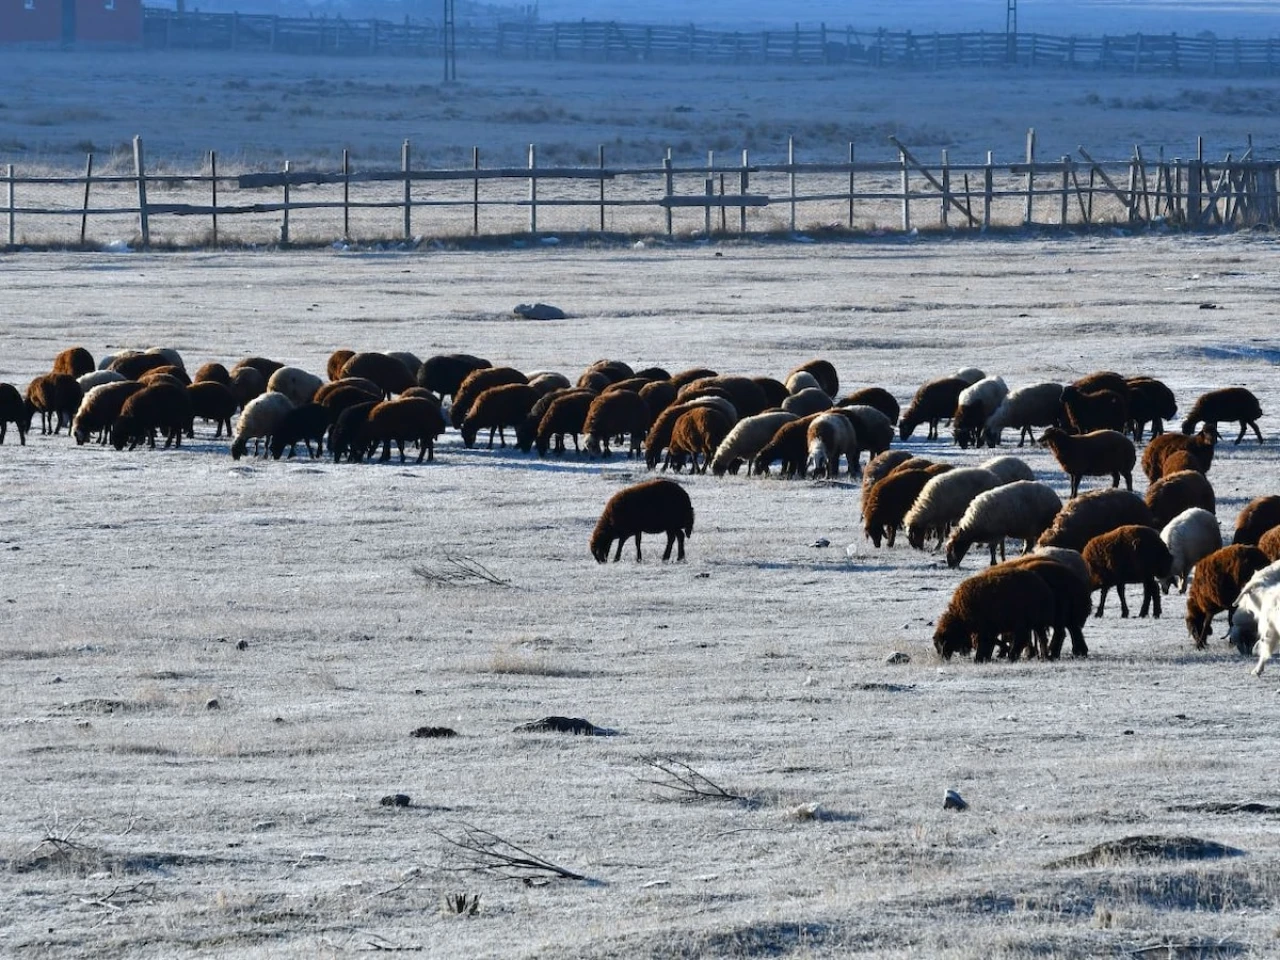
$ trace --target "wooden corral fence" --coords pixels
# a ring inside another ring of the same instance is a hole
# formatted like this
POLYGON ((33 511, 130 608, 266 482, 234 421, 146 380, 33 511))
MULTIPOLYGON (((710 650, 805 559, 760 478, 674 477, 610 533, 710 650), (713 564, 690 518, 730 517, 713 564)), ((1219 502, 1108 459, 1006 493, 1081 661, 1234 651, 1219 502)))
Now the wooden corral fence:
POLYGON ((1241 157, 1207 161, 1201 144, 1191 159, 1146 156, 1138 149, 1125 161, 1098 161, 1082 146, 1075 155, 1046 161, 1035 157, 1035 131, 1028 131, 1024 156, 1016 163, 952 163, 944 150, 939 163, 925 163, 908 146, 890 137, 896 160, 857 161, 853 143, 841 161, 800 161, 791 142, 784 162, 754 163, 746 152, 728 161, 708 152, 705 163, 677 163, 670 152, 653 166, 610 166, 602 145, 596 166, 540 166, 532 144, 524 167, 484 167, 476 147, 470 168, 415 169, 409 140, 404 142, 397 169, 355 169, 346 150, 337 170, 298 169, 286 161, 278 172, 220 171, 215 152, 200 173, 148 172, 141 138, 133 140, 132 170, 96 174, 91 153, 82 175, 24 175, 11 164, 2 173, 7 246, 93 246, 107 238, 144 246, 215 246, 228 243, 417 242, 426 237, 541 235, 557 232, 644 236, 875 232, 1110 225, 1140 228, 1157 224, 1188 230, 1280 226, 1280 161, 1255 158, 1251 145, 1241 157))
MULTIPOLYGON (((852 27, 754 31, 709 30, 691 25, 656 25, 584 20, 572 22, 505 22, 457 25, 456 42, 459 56, 615 62, 854 64, 922 69, 993 66, 1014 63, 1020 66, 1141 73, 1232 75, 1273 75, 1280 71, 1280 42, 1274 38, 1224 39, 1176 34, 1066 37, 1031 33, 858 31, 852 27)), ((146 7, 143 33, 147 48, 194 49, 384 56, 443 56, 443 30, 436 24, 341 18, 293 18, 268 15, 190 13, 146 7)))

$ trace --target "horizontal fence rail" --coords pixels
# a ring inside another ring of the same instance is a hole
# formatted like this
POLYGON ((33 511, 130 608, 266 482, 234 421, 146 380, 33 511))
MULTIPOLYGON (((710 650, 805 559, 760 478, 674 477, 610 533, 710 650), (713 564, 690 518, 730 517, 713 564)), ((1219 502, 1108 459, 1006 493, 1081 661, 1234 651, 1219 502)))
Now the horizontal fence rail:
POLYGON ((12 164, 2 169, 6 246, 217 246, 221 244, 384 242, 419 244, 424 239, 525 235, 550 243, 555 232, 643 237, 910 232, 921 229, 982 231, 993 228, 1072 228, 1102 225, 1141 228, 1157 225, 1190 230, 1280 227, 1280 161, 1255 158, 1251 145, 1240 158, 1206 159, 1200 144, 1193 159, 1145 157, 1139 149, 1126 160, 1096 161, 1085 148, 1054 160, 1036 159, 1034 130, 1028 132, 1023 156, 1015 162, 952 163, 944 150, 940 162, 923 162, 907 145, 890 136, 896 160, 857 161, 854 143, 843 160, 801 161, 790 141, 785 162, 753 162, 746 151, 730 160, 709 152, 705 162, 676 161, 670 151, 652 166, 611 166, 601 145, 595 166, 540 166, 532 144, 526 166, 483 167, 478 147, 468 169, 415 169, 409 140, 402 144, 398 168, 357 169, 345 150, 338 169, 296 169, 287 161, 279 171, 219 171, 217 153, 209 153, 205 169, 189 173, 148 173, 141 138, 134 137, 131 169, 94 172, 94 154, 88 154, 83 175, 25 175, 12 164))
MULTIPOLYGON (((1057 36, 1031 33, 858 31, 851 27, 753 31, 710 30, 691 25, 656 25, 586 20, 570 22, 504 22, 457 25, 456 49, 459 56, 612 62, 849 64, 916 69, 944 69, 1015 64, 1020 66, 1141 73, 1236 75, 1274 75, 1280 71, 1280 40, 1273 38, 1221 39, 1209 36, 1131 34, 1120 36, 1057 36)), ((431 57, 444 55, 444 30, 435 24, 340 18, 303 18, 227 13, 179 13, 169 9, 145 8, 144 41, 148 48, 349 55, 431 57)))

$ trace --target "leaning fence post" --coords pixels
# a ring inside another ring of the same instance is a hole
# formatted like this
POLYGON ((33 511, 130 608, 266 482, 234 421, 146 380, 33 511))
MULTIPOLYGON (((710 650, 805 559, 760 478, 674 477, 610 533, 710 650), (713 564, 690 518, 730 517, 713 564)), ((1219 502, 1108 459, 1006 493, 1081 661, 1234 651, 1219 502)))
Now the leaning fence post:
POLYGON ((218 224, 217 215, 218 193, 217 166, 216 151, 210 150, 211 211, 212 227, 212 244, 216 248, 218 244, 218 224))
POLYGON ((1026 162, 1027 166, 1026 181, 1026 199, 1024 213, 1024 226, 1030 226, 1033 221, 1034 188, 1035 134, 1034 128, 1028 128, 1026 143, 1026 162))
POLYGON ((994 178, 993 156, 992 151, 988 151, 984 171, 984 192, 982 229, 984 233, 991 227, 991 214, 992 210, 994 178))
POLYGON ((796 231, 796 213, 797 177, 795 165, 794 137, 789 136, 788 141, 789 194, 790 216, 790 230, 793 235, 796 231))
POLYGON ((848 226, 851 231, 854 225, 854 200, 855 178, 854 170, 855 156, 855 147, 854 142, 850 141, 848 145, 848 158, 849 168, 848 179, 849 183, 848 210, 848 226))
POLYGON ((942 167, 941 178, 942 190, 940 215, 941 225, 944 229, 949 226, 950 182, 949 151, 945 147, 942 151, 942 167))
POLYGON ((472 156, 474 176, 473 177, 473 231, 473 235, 479 235, 479 202, 480 180, 478 174, 480 167, 480 152, 478 146, 473 146, 472 156))
POLYGON ((674 180, 672 166, 672 150, 668 146, 663 162, 665 180, 666 212, 665 216, 666 222, 666 233, 669 238, 673 233, 673 209, 670 201, 674 192, 674 180))
POLYGON ((287 159, 284 163, 284 170, 282 217, 280 235, 280 245, 288 245, 290 241, 289 236, 290 190, 289 175, 291 164, 287 159))
POLYGON ((7 206, 8 246, 15 247, 15 169, 13 164, 8 164, 6 169, 7 189, 7 206))
POLYGON ((1060 224, 1064 228, 1068 225, 1069 213, 1069 196, 1070 174, 1072 159, 1069 155, 1063 155, 1062 160, 1061 193, 1060 224))
POLYGON ((135 136, 133 141, 135 168, 135 174, 137 182, 139 225, 142 247, 147 248, 150 242, 148 209, 146 194, 146 184, 143 143, 141 136, 135 136))
POLYGON ((91 151, 87 155, 85 174, 85 181, 80 232, 80 245, 85 246, 87 237, 87 223, 90 194, 90 187, 93 164, 93 155, 91 151))
POLYGON ((344 148, 342 154, 343 196, 343 240, 350 240, 349 220, 350 212, 349 200, 350 186, 350 177, 349 148, 344 148))
POLYGON ((909 233, 911 229, 910 218, 909 168, 905 150, 899 147, 901 174, 902 204, 902 229, 905 233, 909 233))
POLYGON ((536 144, 530 144, 528 149, 529 187, 530 221, 529 229, 531 235, 537 235, 537 179, 535 174, 536 164, 536 144))
MULTIPOLYGON (((749 193, 748 150, 744 148, 742 152, 740 179, 740 195, 744 197, 749 193)), ((742 204, 739 208, 740 212, 740 233, 744 235, 747 231, 747 209, 744 200, 742 204)))
POLYGON ((599 230, 602 234, 606 228, 606 199, 605 176, 605 146, 601 143, 598 147, 598 163, 600 171, 599 186, 599 230))
POLYGON ((410 175, 411 149, 410 141, 406 138, 402 145, 402 172, 404 176, 403 193, 403 235, 405 240, 410 240, 412 236, 411 193, 411 180, 410 175))

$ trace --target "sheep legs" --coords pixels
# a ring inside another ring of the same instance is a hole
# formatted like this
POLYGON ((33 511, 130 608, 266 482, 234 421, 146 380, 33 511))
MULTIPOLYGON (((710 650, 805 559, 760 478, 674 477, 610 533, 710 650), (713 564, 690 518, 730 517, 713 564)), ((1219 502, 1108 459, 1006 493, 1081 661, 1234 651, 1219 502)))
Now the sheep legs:
POLYGON ((1258 426, 1255 421, 1241 421, 1241 426, 1239 434, 1235 441, 1235 445, 1239 445, 1243 439, 1248 429, 1252 428, 1260 444, 1264 442, 1258 426))
POLYGON ((667 531, 668 542, 663 557, 663 561, 665 562, 670 560, 673 545, 678 544, 677 562, 683 562, 685 558, 684 551, 684 534, 682 530, 667 531))
MULTIPOLYGON (((1129 612, 1124 592, 1124 584, 1115 585, 1121 608, 1121 618, 1128 618, 1129 612)), ((1107 594, 1110 589, 1110 585, 1101 587, 1101 593, 1099 603, 1094 615, 1097 619, 1103 616, 1105 601, 1107 594)))
POLYGON ((1150 608, 1153 618, 1161 618, 1161 600, 1159 587, 1154 579, 1149 578, 1143 582, 1144 597, 1138 618, 1146 617, 1150 608))

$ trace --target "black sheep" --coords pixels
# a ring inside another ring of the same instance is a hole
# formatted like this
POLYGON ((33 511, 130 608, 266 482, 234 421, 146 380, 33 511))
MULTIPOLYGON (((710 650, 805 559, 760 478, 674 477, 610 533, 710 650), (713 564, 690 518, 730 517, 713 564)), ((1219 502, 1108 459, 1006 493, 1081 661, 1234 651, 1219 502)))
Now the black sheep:
POLYGON ((1259 402, 1250 391, 1242 387, 1230 387, 1208 392, 1197 399, 1182 426, 1182 433, 1187 436, 1193 433, 1197 424, 1203 421, 1207 431, 1217 440, 1219 436, 1216 424, 1223 421, 1240 422, 1240 431, 1234 443, 1239 444, 1250 427, 1254 432, 1260 444, 1264 441, 1256 420, 1263 414, 1259 402))
POLYGON ((323 454, 323 437, 332 424, 332 411, 326 406, 311 402, 288 411, 272 435, 269 449, 272 457, 278 460, 288 446, 288 459, 295 456, 297 442, 304 442, 309 456, 313 459, 323 454), (313 440, 317 444, 313 453, 311 444, 313 440))
POLYGON ((614 561, 618 561, 627 538, 635 537, 637 563, 641 560, 641 533, 666 533, 667 545, 662 560, 669 560, 674 546, 678 546, 677 561, 685 560, 684 539, 693 534, 694 512, 688 493, 677 483, 662 477, 642 482, 617 492, 608 500, 590 538, 590 551, 598 563, 605 563, 615 540, 617 545, 614 561))

